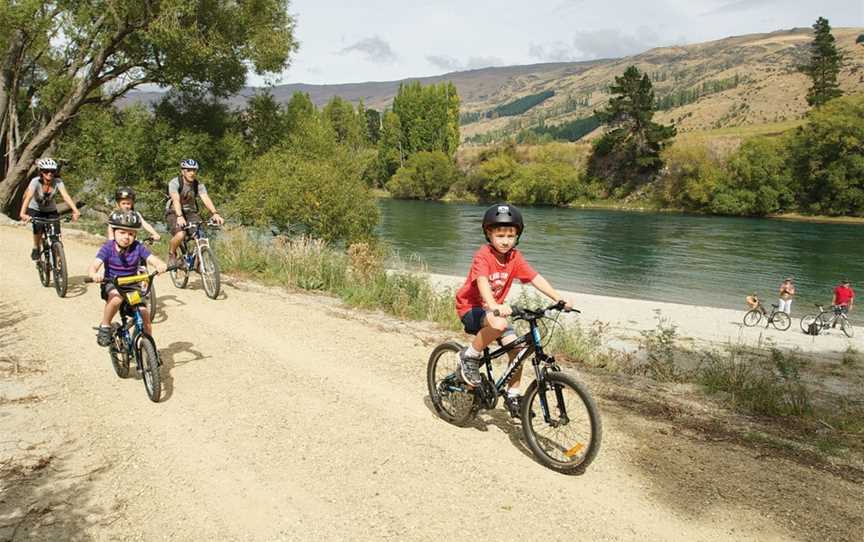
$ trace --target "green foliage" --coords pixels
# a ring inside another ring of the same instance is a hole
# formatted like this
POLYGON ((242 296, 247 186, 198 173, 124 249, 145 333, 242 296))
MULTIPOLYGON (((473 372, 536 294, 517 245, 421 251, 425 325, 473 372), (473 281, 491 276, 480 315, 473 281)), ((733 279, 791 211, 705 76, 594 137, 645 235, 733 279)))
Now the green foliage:
POLYGON ((329 123, 321 119, 311 119, 302 123, 286 144, 275 147, 260 157, 246 164, 242 176, 245 180, 240 186, 233 208, 243 221, 285 232, 301 231, 326 241, 355 240, 370 237, 378 218, 378 211, 371 193, 362 178, 362 164, 357 161, 353 150, 337 142, 337 136, 329 123))
POLYGON ((396 198, 413 199, 429 199, 436 200, 444 196, 458 177, 459 173, 451 159, 441 151, 426 152, 420 151, 409 158, 403 167, 399 169, 386 185, 389 192, 396 198))
POLYGON ((285 112, 268 89, 249 98, 246 108, 242 116, 242 129, 245 140, 255 155, 261 155, 281 141, 289 133, 288 124, 285 112))
POLYGON ((811 47, 811 53, 809 63, 800 67, 801 71, 809 76, 812 81, 812 85, 807 94, 807 103, 815 108, 821 106, 830 100, 842 95, 837 80, 837 76, 843 63, 843 55, 837 50, 835 39, 831 33, 831 28, 828 20, 820 16, 813 26, 815 35, 811 47))
POLYGON ((331 125, 335 133, 338 142, 356 150, 367 143, 367 134, 365 109, 357 112, 351 103, 335 95, 325 106, 322 111, 322 115, 331 125))
POLYGON ((790 158, 785 140, 781 139, 756 138, 747 141, 728 159, 725 178, 717 188, 714 199, 710 206, 711 211, 718 214, 745 215, 762 215, 785 211, 794 205, 794 191, 788 166, 790 158))
POLYGON ((498 116, 514 116, 519 115, 542 103, 556 94, 551 90, 547 90, 542 92, 525 96, 494 108, 489 116, 493 117, 498 116))
POLYGON ((405 157, 405 153, 402 147, 402 129, 400 117, 393 112, 386 112, 383 118, 383 125, 378 145, 379 181, 382 185, 388 181, 404 163, 405 157))
POLYGON ((701 97, 717 93, 730 89, 735 88, 740 84, 747 81, 747 77, 741 77, 737 74, 732 77, 724 79, 703 81, 701 85, 690 88, 677 89, 663 96, 657 100, 656 107, 657 110, 666 110, 696 102, 701 97))
POLYGON ((864 123, 864 93, 833 100, 810 112, 807 117, 807 123, 791 137, 789 154, 793 165, 793 175, 800 183, 798 198, 801 207, 815 213, 838 215, 845 214, 864 215, 864 123))
POLYGON ((367 132, 370 143, 374 145, 377 144, 380 138, 382 125, 382 118, 380 112, 374 109, 367 109, 365 113, 367 125, 367 132))
POLYGON ((570 121, 557 125, 548 126, 543 125, 525 130, 517 134, 517 143, 529 143, 532 135, 537 137, 539 141, 557 140, 560 141, 576 141, 595 130, 601 124, 595 115, 570 121))
POLYGON ((604 110, 594 112, 598 119, 611 129, 596 142, 589 164, 589 174, 593 177, 605 179, 610 189, 622 187, 626 190, 631 190, 651 178, 662 166, 660 154, 669 139, 676 135, 675 127, 660 125, 653 122, 654 108, 654 94, 650 78, 640 73, 636 66, 629 66, 623 75, 615 78, 615 82, 610 89, 613 95, 604 110))
POLYGON ((684 142, 678 142, 664 150, 662 155, 666 168, 657 181, 658 195, 661 201, 665 205, 690 211, 705 211, 712 203, 716 189, 724 175, 723 164, 720 160, 714 157, 706 146, 701 144, 695 145, 684 142))

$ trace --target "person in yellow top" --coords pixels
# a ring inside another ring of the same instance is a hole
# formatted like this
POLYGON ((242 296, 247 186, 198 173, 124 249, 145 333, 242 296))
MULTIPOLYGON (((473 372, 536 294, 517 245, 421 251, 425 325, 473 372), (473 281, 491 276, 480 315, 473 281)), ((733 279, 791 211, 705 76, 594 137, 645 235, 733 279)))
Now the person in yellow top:
POLYGON ((791 313, 791 306, 792 300, 796 292, 793 277, 789 277, 784 280, 779 289, 779 311, 785 312, 789 316, 791 313))

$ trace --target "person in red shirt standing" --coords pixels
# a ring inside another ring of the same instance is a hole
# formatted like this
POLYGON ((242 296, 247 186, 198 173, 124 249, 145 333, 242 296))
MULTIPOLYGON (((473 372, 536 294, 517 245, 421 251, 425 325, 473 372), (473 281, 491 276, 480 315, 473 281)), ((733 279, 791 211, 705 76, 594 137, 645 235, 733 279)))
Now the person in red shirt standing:
POLYGON ((848 313, 853 307, 855 294, 848 279, 842 279, 841 284, 834 289, 834 295, 832 304, 838 307, 840 307, 843 312, 848 313))
MULTIPOLYGON (((463 381, 472 386, 477 386, 482 382, 479 369, 483 350, 495 340, 500 338, 502 344, 509 344, 516 339, 515 333, 506 318, 513 311, 504 301, 515 278, 524 283, 529 283, 554 301, 562 300, 560 294, 538 273, 527 262, 520 251, 515 248, 524 230, 524 222, 520 210, 510 204, 497 204, 488 208, 484 214, 482 225, 485 237, 488 243, 475 252, 470 270, 464 284, 456 293, 456 309, 466 332, 475 336, 470 345, 460 352, 460 371, 463 381)), ((512 416, 519 411, 519 387, 521 371, 513 375, 505 402, 512 416)), ((512 358, 516 355, 515 351, 510 353, 512 358)), ((565 304, 565 308, 571 308, 570 304, 565 304)))

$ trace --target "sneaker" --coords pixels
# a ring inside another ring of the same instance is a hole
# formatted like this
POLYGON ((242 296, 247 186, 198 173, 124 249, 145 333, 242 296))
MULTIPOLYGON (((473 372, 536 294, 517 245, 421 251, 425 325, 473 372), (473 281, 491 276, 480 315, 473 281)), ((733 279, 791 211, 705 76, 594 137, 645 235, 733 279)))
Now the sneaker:
POLYGON ((39 260, 40 252, 39 254, 39 249, 35 248, 33 248, 30 255, 31 259, 31 260, 35 261, 39 260))
POLYGON ((112 342, 112 328, 100 325, 98 330, 97 337, 97 342, 99 346, 106 347, 110 346, 112 342))
POLYGON ((475 387, 481 385, 481 375, 479 370, 481 359, 467 356, 467 348, 463 348, 459 354, 459 372, 464 382, 475 387))
POLYGON ((511 417, 516 419, 520 419, 520 413, 522 402, 522 395, 516 395, 513 396, 509 395, 505 395, 504 400, 505 405, 511 417))

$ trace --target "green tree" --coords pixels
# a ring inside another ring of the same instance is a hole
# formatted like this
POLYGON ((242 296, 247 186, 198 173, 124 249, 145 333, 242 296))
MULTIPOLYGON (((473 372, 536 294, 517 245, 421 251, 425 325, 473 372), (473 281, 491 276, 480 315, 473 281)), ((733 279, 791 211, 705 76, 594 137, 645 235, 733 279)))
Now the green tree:
POLYGON ((843 57, 836 47, 835 39, 831 33, 831 28, 828 20, 820 16, 813 26, 815 33, 811 48, 810 62, 800 69, 812 79, 812 85, 806 96, 808 104, 813 107, 819 107, 834 98, 841 96, 842 92, 837 81, 838 74, 843 62, 843 57))
POLYGON ((402 129, 402 150, 409 156, 418 151, 441 151, 450 156, 454 155, 459 143, 459 95, 453 83, 445 83, 423 87, 419 82, 401 84, 393 102, 393 112, 399 116, 402 129))
POLYGON ((782 138, 760 138, 746 140, 737 151, 727 160, 725 177, 717 187, 710 207, 712 212, 720 214, 749 215, 762 215, 784 211, 794 206, 794 193, 789 166, 790 157, 786 140, 782 138))
POLYGON ((642 75, 635 66, 629 66, 623 75, 615 78, 615 82, 610 88, 612 95, 604 111, 595 111, 596 118, 610 129, 595 143, 589 163, 589 172, 592 176, 606 179, 611 189, 620 187, 633 188, 654 175, 662 166, 660 153, 669 139, 676 135, 675 127, 656 124, 653 120, 655 101, 652 84, 648 75, 642 75))
POLYGON ((812 212, 835 215, 864 215, 864 123, 864 93, 833 100, 808 113, 806 124, 792 136, 789 153, 794 178, 800 180, 798 198, 800 206, 812 212))
POLYGON ((399 169, 386 185, 388 190, 394 197, 408 199, 438 200, 445 195, 458 176, 458 172, 451 158, 441 151, 421 151, 411 156, 403 167, 399 169))
POLYGON ((287 121, 285 112, 269 90, 264 90, 249 98, 245 109, 241 114, 243 135, 246 142, 251 148, 252 152, 257 155, 261 155, 282 140, 287 137, 287 121))
POLYGON ((381 134, 378 145, 379 180, 381 185, 387 182, 404 163, 405 159, 405 153, 402 146, 402 130, 400 117, 392 111, 389 111, 384 114, 381 134))
POLYGON ((361 117, 354 108, 352 104, 338 96, 334 96, 325 106, 322 111, 323 116, 331 125, 336 133, 337 141, 346 145, 355 150, 359 149, 365 142, 364 132, 366 124, 365 113, 361 117))
POLYGON ((374 109, 367 109, 365 113, 367 121, 367 133, 371 144, 377 144, 380 138, 381 130, 381 116, 380 112, 374 109))
POLYGON ((288 0, 257 0, 249 3, 224 0, 120 0, 112 2, 75 2, 36 0, 0 1, 0 117, 0 140, 5 150, 0 161, 0 206, 7 210, 16 203, 34 161, 43 154, 85 105, 109 105, 133 88, 145 83, 204 91, 221 97, 239 90, 250 67, 258 73, 277 72, 286 67, 295 48, 294 21, 288 14, 288 0))
POLYGON ((296 90, 285 107, 285 130, 289 133, 295 133, 297 130, 297 126, 313 118, 317 115, 317 111, 308 94, 297 91, 296 90))

